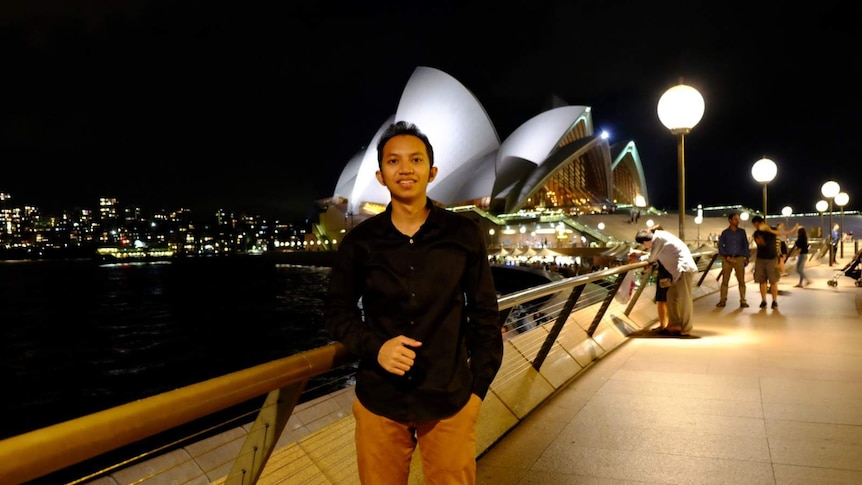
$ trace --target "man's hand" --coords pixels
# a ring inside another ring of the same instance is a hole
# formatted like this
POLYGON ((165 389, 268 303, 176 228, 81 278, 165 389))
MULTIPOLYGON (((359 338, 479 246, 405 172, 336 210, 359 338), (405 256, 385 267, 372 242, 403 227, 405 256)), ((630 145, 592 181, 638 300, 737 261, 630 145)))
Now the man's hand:
POLYGON ((389 372, 399 376, 403 375, 412 368, 416 355, 415 351, 410 348, 422 346, 421 342, 405 336, 401 335, 386 341, 381 347, 378 353, 378 362, 382 368, 389 372))

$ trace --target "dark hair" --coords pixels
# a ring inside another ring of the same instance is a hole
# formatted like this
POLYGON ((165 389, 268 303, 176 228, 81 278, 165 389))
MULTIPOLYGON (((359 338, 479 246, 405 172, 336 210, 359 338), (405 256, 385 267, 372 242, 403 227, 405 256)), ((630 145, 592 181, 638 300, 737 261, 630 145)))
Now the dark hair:
POLYGON ((797 231, 797 238, 805 238, 807 241, 807 232, 804 226, 800 226, 797 231))
POLYGON ((636 242, 641 243, 648 241, 652 241, 654 234, 650 229, 642 229, 637 232, 635 239, 636 242))
POLYGON ((735 216, 740 215, 736 212, 730 212, 732 213, 728 214, 727 219, 730 220, 735 216))
POLYGON ((377 145, 377 152, 378 168, 382 167, 383 150, 387 142, 393 137, 401 135, 410 135, 419 138, 424 144, 428 154, 430 165, 433 166, 434 162, 434 157, 433 148, 428 138, 415 124, 405 121, 399 121, 389 125, 383 133, 380 138, 377 145))
POLYGON ((751 221, 754 225, 755 224, 765 221, 763 217, 759 215, 756 215, 752 217, 751 221))

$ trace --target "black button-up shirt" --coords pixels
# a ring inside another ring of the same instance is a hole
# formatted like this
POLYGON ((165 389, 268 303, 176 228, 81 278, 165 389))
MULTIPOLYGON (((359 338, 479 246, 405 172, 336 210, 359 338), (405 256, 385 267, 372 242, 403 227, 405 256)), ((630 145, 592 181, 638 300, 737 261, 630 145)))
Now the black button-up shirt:
POLYGON ((347 234, 341 244, 331 274, 325 314, 326 328, 334 339, 340 341, 360 359, 356 388, 357 398, 372 412, 398 421, 412 422, 443 418, 452 415, 464 406, 472 393, 484 398, 502 362, 503 348, 496 293, 483 236, 476 223, 459 214, 437 207, 428 198, 429 217, 412 238, 399 232, 391 222, 391 203, 386 211, 361 223, 347 234), (402 334, 420 341, 422 345, 413 349, 417 354, 413 368, 402 377, 386 372, 376 361, 383 342, 402 334))

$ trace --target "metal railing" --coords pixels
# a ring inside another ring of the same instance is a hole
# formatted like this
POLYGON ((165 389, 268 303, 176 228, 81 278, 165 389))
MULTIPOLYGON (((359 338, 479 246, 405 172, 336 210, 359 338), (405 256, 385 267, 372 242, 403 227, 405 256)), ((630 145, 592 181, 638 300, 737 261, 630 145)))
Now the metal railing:
MULTIPOLYGON (((336 470, 354 477, 355 456, 352 451, 352 434, 338 427, 321 446, 326 452, 311 450, 303 440, 351 418, 349 410, 350 395, 338 404, 327 396, 305 403, 301 423, 286 427, 310 380, 351 363, 352 359, 341 344, 334 343, 288 357, 0 441, 0 484, 19 484, 80 467, 106 454, 255 399, 264 399, 254 418, 243 416, 227 419, 217 427, 231 431, 217 434, 199 430, 172 441, 61 482, 82 483, 105 476, 117 483, 198 483, 253 484, 268 473, 277 473, 290 483, 304 483, 296 475, 328 476, 336 470), (284 449, 286 457, 273 458, 273 453, 284 449), (329 470, 321 462, 337 460, 329 470)), ((480 416, 480 455, 548 397, 576 377, 594 361, 626 340, 626 336, 655 321, 652 298, 641 298, 651 285, 652 267, 644 262, 614 267, 553 282, 498 298, 501 322, 507 331, 504 363, 483 406, 491 416, 480 416), (635 321, 628 318, 637 311, 644 315, 635 321)), ((717 257, 715 250, 693 253, 703 274, 696 285, 702 286, 717 257)), ((320 483, 346 483, 344 479, 331 478, 320 483)))

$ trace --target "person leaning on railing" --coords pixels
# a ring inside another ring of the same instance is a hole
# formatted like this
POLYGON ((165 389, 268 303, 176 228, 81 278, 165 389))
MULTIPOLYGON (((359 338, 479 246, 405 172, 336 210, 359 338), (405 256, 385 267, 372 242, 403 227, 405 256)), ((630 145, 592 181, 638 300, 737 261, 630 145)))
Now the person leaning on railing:
POLYGON ((636 234, 635 241, 641 244, 648 250, 647 254, 642 255, 639 259, 655 264, 660 262, 666 269, 670 276, 659 280, 658 285, 667 288, 666 302, 668 322, 666 328, 659 330, 663 334, 682 336, 687 335, 692 331, 693 297, 692 293, 693 275, 699 270, 688 247, 682 240, 670 233, 661 229, 652 228, 641 230, 636 234))

